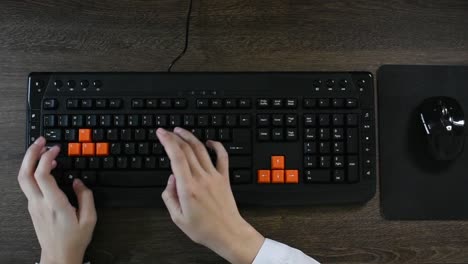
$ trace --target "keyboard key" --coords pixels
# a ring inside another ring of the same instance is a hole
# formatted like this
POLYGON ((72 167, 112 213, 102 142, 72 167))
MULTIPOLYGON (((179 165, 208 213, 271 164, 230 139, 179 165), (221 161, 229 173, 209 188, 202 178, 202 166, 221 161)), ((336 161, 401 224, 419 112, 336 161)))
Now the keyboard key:
POLYGON ((91 142, 92 140, 92 130, 90 129, 79 129, 79 142, 91 142))
POLYGON ((270 107, 270 100, 265 98, 261 98, 263 99, 258 99, 257 102, 257 107, 260 108, 266 108, 270 107))
POLYGON ((59 127, 68 127, 69 125, 69 116, 67 115, 59 115, 58 117, 58 121, 57 123, 59 127))
POLYGON ((172 100, 167 98, 163 99, 160 99, 159 106, 160 108, 167 109, 172 107, 172 100))
POLYGON ((286 115, 285 120, 286 122, 286 126, 291 127, 296 127, 297 125, 297 116, 292 114, 288 114, 290 115, 286 115))
POLYGON ((223 116, 218 114, 214 115, 212 115, 211 118, 211 125, 215 127, 219 127, 224 125, 223 120, 223 116))
POLYGON ((285 170, 285 183, 294 184, 300 183, 299 182, 299 174, 298 170, 285 170))
POLYGON ((316 115, 312 114, 308 114, 304 115, 304 126, 308 127, 312 127, 316 126, 316 115))
POLYGON ((304 145, 304 154, 315 154, 317 150, 317 146, 316 142, 305 142, 304 145))
POLYGON ((333 153, 337 154, 341 154, 344 153, 344 143, 342 142, 334 142, 333 145, 333 153))
POLYGON ((110 146, 110 153, 113 155, 119 155, 121 152, 121 143, 111 143, 110 146))
POLYGON ((233 170, 231 174, 231 182, 234 184, 245 184, 250 183, 252 182, 252 178, 251 171, 249 170, 233 170))
POLYGON ((304 139, 307 141, 312 141, 316 140, 316 129, 314 128, 306 128, 304 134, 304 139))
POLYGON ((148 155, 149 153, 149 148, 148 143, 144 142, 146 143, 138 143, 138 154, 143 155, 148 155))
POLYGON ((135 143, 124 143, 124 153, 128 155, 132 155, 135 154, 135 143))
MULTIPOLYGON (((102 129, 93 129, 93 141, 100 141, 104 140, 104 130, 102 129)), ((70 141, 76 140, 74 139, 70 139, 70 141)))
POLYGON ((134 109, 141 109, 145 107, 145 104, 144 99, 132 99, 131 103, 131 107, 134 109))
POLYGON ((347 120, 346 122, 348 126, 357 126, 358 124, 358 119, 357 114, 348 114, 347 116, 347 120))
POLYGON ((152 156, 148 156, 150 157, 145 157, 144 160, 144 167, 148 169, 152 169, 156 168, 156 157, 152 156))
POLYGON ((343 128, 334 128, 333 131, 333 139, 336 140, 343 140, 344 138, 344 132, 343 128))
POLYGON ((257 173, 257 182, 261 184, 268 183, 270 183, 271 179, 270 178, 270 170, 258 170, 257 173))
POLYGON ((272 107, 275 108, 282 108, 283 106, 283 99, 272 99, 272 107))
POLYGON ((128 160, 126 156, 120 156, 116 157, 116 167, 119 169, 124 169, 128 167, 128 160))
POLYGON ((251 124, 251 116, 247 114, 242 114, 244 115, 240 115, 239 120, 239 125, 245 127, 250 126, 251 124))
POLYGON ((173 127, 177 127, 182 126, 182 119, 180 115, 170 115, 169 118, 169 125, 173 127))
POLYGON ((117 109, 121 108, 123 104, 121 99, 109 99, 109 108, 113 109, 117 109))
POLYGON ((133 139, 133 130, 131 129, 121 129, 120 132, 120 136, 121 140, 125 141, 129 141, 133 139))
POLYGON ((307 170, 303 173, 305 173, 304 177, 304 181, 307 183, 327 183, 331 181, 331 177, 330 172, 329 170, 307 170))
POLYGON ((140 116, 138 115, 128 115, 127 120, 127 122, 128 126, 132 127, 136 127, 140 126, 140 116))
POLYGON ((97 116, 95 115, 86 115, 85 118, 85 125, 88 127, 93 127, 97 126, 97 116))
POLYGON ((96 99, 95 104, 96 108, 99 109, 104 109, 108 107, 108 104, 107 99, 96 99))
POLYGON ((330 115, 326 114, 320 114, 319 117, 319 125, 322 126, 329 126, 330 124, 330 115))
POLYGON ((333 164, 335 168, 343 168, 344 166, 344 157, 342 156, 334 156, 333 160, 333 164))
MULTIPOLYGON (((114 157, 104 157, 103 159, 102 157, 102 162, 104 170, 105 169, 110 169, 114 168, 115 164, 114 157)), ((127 179, 128 181, 128 177, 127 175, 127 179)))
POLYGON ((213 108, 218 109, 223 107, 223 101, 220 99, 211 99, 210 104, 211 108, 213 108))
POLYGON ((319 99, 318 102, 319 107, 322 108, 328 108, 330 105, 330 99, 319 99))
POLYGON ((297 140, 297 129, 295 128, 286 128, 286 140, 289 141, 293 141, 297 140))
POLYGON ((333 181, 339 183, 344 182, 345 174, 344 175, 344 170, 339 169, 337 170, 333 170, 333 181))
POLYGON ((92 143, 88 142, 86 143, 82 143, 82 155, 85 156, 94 156, 95 154, 95 143, 92 143))
POLYGON ((71 122, 73 127, 82 127, 83 125, 83 119, 82 115, 72 115, 71 118, 71 122))
POLYGON ((272 170, 271 177, 271 183, 284 183, 284 170, 272 170))
POLYGON ((270 124, 270 119, 269 115, 265 114, 259 114, 261 115, 257 115, 257 126, 264 127, 269 126, 270 124))
POLYGON ((345 104, 346 108, 356 108, 358 106, 357 101, 356 99, 346 99, 345 104))
POLYGON ((329 140, 330 138, 330 129, 328 128, 320 128, 319 131, 319 139, 322 140, 329 140))
POLYGON ((100 118, 99 122, 100 126, 107 127, 111 126, 111 122, 112 116, 110 115, 100 115, 100 117, 98 118, 100 118))
POLYGON ((75 109, 79 108, 79 100, 77 99, 67 99, 66 103, 67 109, 75 109))
POLYGON ((150 109, 154 109, 158 107, 158 100, 156 99, 146 99, 145 104, 146 102, 146 108, 150 109))
POLYGON ((65 129, 64 132, 64 139, 67 141, 76 141, 77 138, 76 133, 77 135, 76 130, 77 129, 65 129))
POLYGON ((77 169, 86 169, 87 167, 87 162, 86 158, 82 157, 76 157, 74 160, 74 167, 77 169))
POLYGON ((99 169, 100 167, 100 159, 97 157, 90 157, 88 161, 88 167, 91 169, 99 169))
POLYGON ((319 161, 321 169, 322 168, 329 168, 330 166, 330 160, 331 162, 330 156, 320 156, 319 161))
POLYGON ((99 156, 108 156, 109 154, 109 143, 105 142, 100 142, 96 143, 96 155, 99 156))
POLYGON ((297 107, 297 99, 287 99, 285 104, 286 108, 288 108, 293 109, 297 107))
POLYGON ((251 107, 251 103, 250 99, 239 99, 239 107, 245 109, 247 109, 251 107))
POLYGON ((237 122, 237 115, 232 115, 230 114, 225 116, 225 125, 228 127, 234 127, 238 125, 237 122))
POLYGON ((133 168, 134 168, 138 169, 142 167, 142 161, 141 157, 137 156, 134 156, 130 158, 130 167, 133 168))
POLYGON ((146 131, 145 129, 141 129, 139 128, 134 130, 134 136, 135 140, 140 141, 142 141, 146 140, 146 131))
POLYGON ((131 170, 129 171, 102 171, 98 172, 98 183, 102 186, 127 187, 157 187, 164 186, 166 183, 162 179, 166 177, 172 173, 168 170, 131 170), (128 178, 131 177, 131 180, 128 178))
POLYGON ((315 108, 317 104, 316 101, 316 99, 308 98, 304 99, 303 102, 304 108, 308 109, 315 108))
POLYGON ((266 141, 270 140, 270 129, 266 128, 261 128, 257 130, 257 137, 259 141, 266 141))
POLYGON ((225 99, 224 104, 226 108, 235 108, 237 107, 237 103, 236 99, 225 99))
POLYGON ((192 127, 195 126, 195 119, 194 115, 184 115, 184 126, 188 127, 192 127))
POLYGON ((158 155, 162 155, 164 153, 164 149, 161 143, 153 143, 152 146, 152 153, 158 155))
POLYGON ((330 142, 320 142, 319 145, 319 153, 323 154, 327 154, 330 153, 330 142))
POLYGON ((284 140, 284 132, 282 128, 273 128, 271 133, 272 135, 272 139, 275 141, 280 141, 284 140))
POLYGON ((281 115, 275 114, 277 115, 272 115, 272 125, 275 126, 283 126, 284 124, 284 122, 283 115, 281 115))
POLYGON ((358 151, 358 132, 357 128, 348 128, 347 131, 347 152, 350 153, 357 153, 358 151))
POLYGON ((333 114, 332 119, 333 126, 343 126, 344 124, 344 115, 342 114, 333 114))
POLYGON ((231 139, 230 129, 226 128, 222 128, 218 130, 218 139, 221 141, 230 141, 231 139))
POLYGON ((54 127, 56 124, 56 119, 54 115, 44 115, 43 119, 43 123, 44 127, 54 127))
POLYGON ((199 115, 197 118, 197 126, 204 127, 205 127, 209 125, 209 116, 207 115, 199 115))
POLYGON ((81 108, 84 109, 92 109, 94 106, 93 100, 91 99, 82 99, 81 102, 81 108))
POLYGON ((310 156, 306 155, 308 156, 304 156, 304 167, 307 168, 314 168, 318 167, 317 158, 316 156, 310 156))
POLYGON ((251 157, 249 156, 229 156, 229 164, 230 168, 250 168, 252 165, 251 157))
POLYGON ((165 169, 166 168, 170 168, 170 162, 169 158, 164 156, 165 157, 159 157, 158 164, 159 168, 165 169))
POLYGON ((342 98, 338 99, 336 98, 332 100, 332 104, 333 108, 343 108, 344 106, 344 99, 340 99, 342 98))
POLYGON ((209 100, 207 99, 197 99, 196 102, 197 108, 203 109, 204 108, 208 108, 209 104, 209 100))
POLYGON ((356 156, 348 156, 347 163, 348 182, 357 182, 359 181, 358 164, 358 157, 356 156))
POLYGON ((106 139, 110 141, 117 141, 119 139, 118 134, 118 130, 116 129, 107 129, 106 132, 106 139))
POLYGON ((44 129, 44 136, 47 141, 60 141, 62 138, 62 133, 61 129, 44 129))
POLYGON ((280 169, 280 170, 285 168, 285 157, 283 156, 272 156, 271 159, 271 168, 274 169, 280 169))

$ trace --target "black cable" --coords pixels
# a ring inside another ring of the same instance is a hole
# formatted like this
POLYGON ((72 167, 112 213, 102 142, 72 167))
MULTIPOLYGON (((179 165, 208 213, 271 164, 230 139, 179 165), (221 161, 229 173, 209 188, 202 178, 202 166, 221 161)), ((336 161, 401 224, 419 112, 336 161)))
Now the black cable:
POLYGON ((184 56, 188 47, 189 36, 190 22, 191 17, 192 5, 193 0, 190 0, 189 4, 188 13, 187 11, 186 25, 185 40, 185 44, 183 49, 179 55, 172 61, 168 68, 168 72, 171 72, 172 67, 173 67, 178 60, 184 56))

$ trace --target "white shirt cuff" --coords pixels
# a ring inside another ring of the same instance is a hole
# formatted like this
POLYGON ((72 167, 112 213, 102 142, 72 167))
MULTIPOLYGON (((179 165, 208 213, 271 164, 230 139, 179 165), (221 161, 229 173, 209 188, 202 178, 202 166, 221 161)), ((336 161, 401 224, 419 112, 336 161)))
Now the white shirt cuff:
POLYGON ((252 264, 320 264, 316 260, 306 255, 301 251, 278 242, 270 239, 266 238, 263 244, 254 260, 252 264))

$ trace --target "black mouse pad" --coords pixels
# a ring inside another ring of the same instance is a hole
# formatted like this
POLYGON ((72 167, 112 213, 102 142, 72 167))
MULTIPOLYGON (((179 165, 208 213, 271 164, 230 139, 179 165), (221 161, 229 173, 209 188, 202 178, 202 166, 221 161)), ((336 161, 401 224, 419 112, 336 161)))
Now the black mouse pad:
POLYGON ((436 161, 430 154, 427 144, 427 137, 418 112, 418 106, 427 98, 435 96, 446 96, 454 98, 459 102, 463 109, 466 121, 468 114, 468 66, 419 66, 385 65, 378 70, 378 85, 379 139, 380 159, 379 163, 380 177, 381 207, 385 219, 399 220, 429 220, 468 219, 468 150, 467 129, 465 123, 465 146, 458 158, 452 161, 436 161))

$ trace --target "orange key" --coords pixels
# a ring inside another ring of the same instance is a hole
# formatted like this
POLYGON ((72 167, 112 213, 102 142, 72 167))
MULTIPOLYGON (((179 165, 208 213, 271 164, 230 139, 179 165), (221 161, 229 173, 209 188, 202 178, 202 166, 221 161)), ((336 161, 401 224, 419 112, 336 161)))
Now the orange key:
POLYGON ((85 156, 94 156, 95 154, 95 143, 82 143, 82 155, 85 156))
POLYGON ((272 183, 284 183, 284 170, 272 170, 272 183))
POLYGON ((270 183, 270 170, 258 170, 257 173, 258 179, 258 183, 270 183))
POLYGON ((93 141, 91 139, 92 132, 91 134, 91 129, 79 129, 79 142, 89 142, 93 141))
POLYGON ((108 156, 109 154, 109 143, 103 142, 98 142, 100 143, 96 143, 96 155, 99 156, 108 156))
POLYGON ((283 170, 284 168, 284 156, 272 156, 271 159, 271 167, 272 169, 276 169, 283 170))
POLYGON ((285 173, 285 182, 288 183, 296 183, 296 185, 299 181, 298 180, 298 170, 286 170, 285 173))
POLYGON ((81 154, 81 143, 68 143, 68 155, 71 156, 80 156, 81 154))

